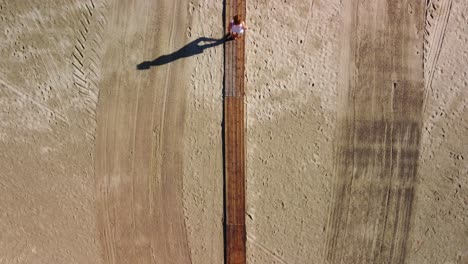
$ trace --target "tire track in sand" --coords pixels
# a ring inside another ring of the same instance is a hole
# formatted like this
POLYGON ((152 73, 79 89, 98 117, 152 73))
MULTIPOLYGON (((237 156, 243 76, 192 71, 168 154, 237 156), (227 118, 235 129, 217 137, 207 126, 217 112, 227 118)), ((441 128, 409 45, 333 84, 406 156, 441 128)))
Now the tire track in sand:
POLYGON ((134 66, 143 60, 172 52, 173 44, 178 46, 186 43, 185 29, 187 16, 182 15, 188 8, 183 4, 170 1, 147 1, 135 3, 124 1, 109 1, 109 23, 104 50, 102 80, 100 86, 96 150, 96 172, 98 225, 105 263, 191 263, 186 234, 182 202, 182 139, 185 111, 185 79, 181 76, 187 76, 183 60, 153 68, 147 71, 137 71, 134 66), (173 30, 169 26, 175 22, 173 30))
POLYGON ((410 226, 414 185, 420 148, 420 138, 422 123, 422 111, 424 91, 423 60, 424 3, 407 0, 383 0, 375 1, 347 1, 345 5, 345 33, 342 52, 341 88, 335 142, 334 170, 335 174, 331 205, 327 229, 325 256, 326 263, 404 263, 407 245, 407 239, 410 226))
POLYGON ((105 30, 107 5, 105 1, 101 1, 96 4, 93 0, 81 4, 81 12, 77 19, 79 26, 76 36, 76 41, 72 55, 73 77, 73 84, 77 89, 81 96, 80 98, 85 106, 86 110, 89 115, 89 119, 92 123, 86 134, 89 138, 94 139, 96 124, 96 114, 95 110, 97 105, 98 95, 97 83, 101 76, 101 64, 103 51, 102 46, 103 39, 102 35, 105 30))
POLYGON ((452 0, 426 0, 426 19, 425 26, 424 49, 424 74, 426 90, 425 101, 431 90, 432 81, 439 56, 445 35, 446 30, 452 7, 452 0))

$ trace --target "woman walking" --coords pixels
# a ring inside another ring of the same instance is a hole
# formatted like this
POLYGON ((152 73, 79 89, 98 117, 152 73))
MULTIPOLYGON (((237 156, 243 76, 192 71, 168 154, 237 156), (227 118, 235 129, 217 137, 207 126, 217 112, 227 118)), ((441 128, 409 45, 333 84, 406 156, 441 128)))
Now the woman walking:
POLYGON ((241 18, 239 15, 235 15, 231 21, 228 28, 229 32, 227 38, 230 39, 237 39, 239 36, 244 34, 244 31, 248 29, 248 28, 245 23, 241 18))

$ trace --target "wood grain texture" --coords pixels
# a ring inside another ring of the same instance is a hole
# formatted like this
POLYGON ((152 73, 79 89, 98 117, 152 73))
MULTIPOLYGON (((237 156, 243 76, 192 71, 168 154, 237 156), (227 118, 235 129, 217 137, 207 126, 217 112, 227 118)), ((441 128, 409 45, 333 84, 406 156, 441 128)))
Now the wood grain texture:
MULTIPOLYGON (((227 264, 242 264, 246 263, 246 247, 245 206, 245 107, 244 102, 245 42, 244 36, 234 41, 225 42, 225 78, 224 103, 225 173, 225 182, 226 186, 225 201, 225 229, 226 243, 225 248, 227 264)), ((228 25, 232 17, 237 14, 245 20, 246 6, 245 1, 237 0, 226 2, 226 25, 228 25)))

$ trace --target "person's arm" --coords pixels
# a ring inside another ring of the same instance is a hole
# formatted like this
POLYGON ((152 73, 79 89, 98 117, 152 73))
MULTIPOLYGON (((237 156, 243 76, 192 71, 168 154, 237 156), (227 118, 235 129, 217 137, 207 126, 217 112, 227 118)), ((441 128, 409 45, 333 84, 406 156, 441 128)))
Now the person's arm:
POLYGON ((230 32, 232 28, 233 22, 234 21, 231 21, 228 26, 228 31, 230 32))
POLYGON ((242 25, 244 29, 245 30, 249 29, 248 28, 245 23, 243 20, 242 25))

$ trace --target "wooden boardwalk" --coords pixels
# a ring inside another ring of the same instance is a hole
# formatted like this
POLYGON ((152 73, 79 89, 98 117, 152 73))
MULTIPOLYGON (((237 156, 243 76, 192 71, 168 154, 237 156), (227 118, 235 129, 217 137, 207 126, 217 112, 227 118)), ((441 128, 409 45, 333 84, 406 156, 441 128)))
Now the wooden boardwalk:
MULTIPOLYGON (((244 63, 245 53, 245 39, 242 37, 234 41, 225 42, 225 68, 224 91, 224 102, 225 174, 225 232, 226 240, 225 251, 227 264, 246 264, 246 246, 245 209, 245 117, 244 90, 244 77, 245 67, 244 63)), ((228 25, 233 16, 237 14, 242 16, 245 21, 246 7, 245 0, 228 0, 226 3, 226 25, 228 25)))

